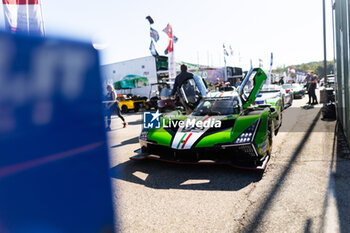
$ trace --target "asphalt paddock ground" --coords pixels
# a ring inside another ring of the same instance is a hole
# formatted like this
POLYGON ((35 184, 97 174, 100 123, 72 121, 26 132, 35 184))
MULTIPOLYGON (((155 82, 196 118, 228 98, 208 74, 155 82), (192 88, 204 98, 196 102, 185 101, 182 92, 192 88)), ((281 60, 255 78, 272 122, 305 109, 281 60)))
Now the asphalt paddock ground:
POLYGON ((120 232, 350 232, 350 207, 349 203, 350 185, 350 168, 349 151, 341 133, 337 131, 336 122, 321 120, 320 105, 305 109, 307 97, 294 100, 293 105, 283 112, 283 124, 277 136, 273 137, 272 156, 264 173, 237 169, 222 165, 183 165, 154 161, 130 161, 129 157, 135 155, 134 151, 139 148, 138 138, 142 125, 142 113, 132 113, 124 115, 129 125, 123 129, 121 119, 114 118, 112 122, 112 131, 108 132, 111 168, 110 170, 113 189, 113 198, 116 214, 116 229, 120 232))

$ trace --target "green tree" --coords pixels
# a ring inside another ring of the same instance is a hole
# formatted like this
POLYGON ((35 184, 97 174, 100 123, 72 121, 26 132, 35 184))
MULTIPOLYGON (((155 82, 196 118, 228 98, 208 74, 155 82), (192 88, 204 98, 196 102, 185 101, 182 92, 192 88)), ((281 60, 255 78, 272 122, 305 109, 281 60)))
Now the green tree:
POLYGON ((311 66, 307 64, 304 63, 303 65, 302 63, 298 69, 303 71, 306 72, 310 71, 311 70, 311 66))
POLYGON ((280 74, 283 73, 283 67, 277 67, 276 69, 271 72, 276 73, 280 74))
POLYGON ((316 70, 314 70, 314 74, 315 72, 319 77, 323 77, 324 71, 324 70, 323 66, 319 65, 316 67, 316 70))
MULTIPOLYGON (((312 71, 321 77, 323 77, 323 61, 314 61, 312 62, 304 63, 296 65, 290 65, 286 67, 286 72, 288 67, 292 69, 300 70, 304 72, 307 72, 312 71)), ((327 74, 334 74, 334 62, 332 61, 328 61, 327 64, 327 74)), ((281 67, 277 67, 274 71, 273 69, 273 73, 281 74, 283 72, 283 68, 281 67)))

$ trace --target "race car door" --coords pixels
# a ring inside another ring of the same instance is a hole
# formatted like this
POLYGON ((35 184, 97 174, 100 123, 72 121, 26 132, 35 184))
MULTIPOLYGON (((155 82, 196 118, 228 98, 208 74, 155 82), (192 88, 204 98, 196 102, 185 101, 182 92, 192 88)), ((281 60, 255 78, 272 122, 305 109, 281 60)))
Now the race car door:
POLYGON ((246 108, 250 106, 255 100, 264 83, 267 78, 267 77, 264 71, 260 68, 254 68, 249 71, 249 72, 246 77, 245 77, 239 90, 239 94, 241 97, 243 105, 243 108, 246 108))
POLYGON ((182 98, 184 104, 186 104, 189 108, 194 109, 198 104, 202 98, 202 97, 206 95, 206 87, 202 79, 203 78, 197 77, 199 76, 194 76, 184 81, 179 88, 180 94, 180 98, 182 98))

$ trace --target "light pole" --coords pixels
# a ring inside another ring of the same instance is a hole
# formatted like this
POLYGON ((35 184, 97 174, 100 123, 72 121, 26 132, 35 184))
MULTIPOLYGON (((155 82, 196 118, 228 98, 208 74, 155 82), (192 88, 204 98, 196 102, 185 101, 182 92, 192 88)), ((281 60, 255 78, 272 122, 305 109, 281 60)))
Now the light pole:
POLYGON ((325 0, 323 0, 323 31, 324 53, 324 78, 325 86, 327 86, 327 65, 326 48, 326 15, 325 4, 325 0))
POLYGON ((224 53, 224 73, 225 83, 227 80, 227 70, 226 61, 226 57, 224 53))

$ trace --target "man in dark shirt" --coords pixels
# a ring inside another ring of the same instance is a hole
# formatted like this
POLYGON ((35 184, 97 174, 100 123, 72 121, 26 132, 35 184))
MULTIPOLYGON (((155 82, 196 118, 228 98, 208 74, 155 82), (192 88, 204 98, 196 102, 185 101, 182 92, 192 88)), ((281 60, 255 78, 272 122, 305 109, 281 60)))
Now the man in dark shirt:
MULTIPOLYGON (((305 79, 306 85, 306 90, 308 91, 308 95, 309 99, 308 104, 311 104, 311 93, 309 89, 310 85, 311 77, 309 73, 308 73, 305 79)), ((313 76, 313 71, 312 74, 313 76)))
POLYGON ((171 93, 172 98, 174 99, 178 88, 179 88, 184 81, 188 79, 193 77, 193 74, 188 72, 187 71, 187 66, 183 64, 182 66, 181 64, 181 72, 180 74, 176 76, 174 85, 173 89, 171 93))
POLYGON ((312 73, 311 74, 310 80, 309 82, 310 84, 309 89, 311 96, 312 102, 311 104, 313 105, 318 104, 317 98, 316 95, 317 80, 317 76, 312 73))
MULTIPOLYGON (((187 71, 187 66, 183 64, 182 66, 181 64, 181 72, 180 74, 176 76, 173 89, 171 93, 171 98, 174 99, 175 99, 175 95, 178 90, 184 82, 188 79, 193 77, 193 74, 188 72, 187 71)), ((186 113, 186 114, 190 114, 192 111, 188 106, 188 105, 184 103, 184 101, 180 96, 180 101, 183 106, 184 106, 186 113)))
POLYGON ((317 81, 317 77, 313 74, 315 73, 311 72, 310 77, 306 80, 308 80, 307 83, 308 86, 307 87, 309 96, 309 100, 308 104, 313 104, 311 105, 318 104, 318 103, 315 91, 316 91, 317 81))
POLYGON ((279 81, 279 85, 283 85, 284 83, 284 77, 282 76, 279 81))

